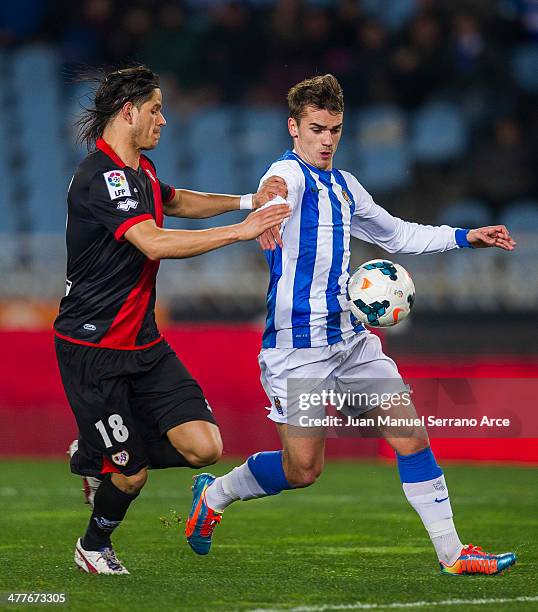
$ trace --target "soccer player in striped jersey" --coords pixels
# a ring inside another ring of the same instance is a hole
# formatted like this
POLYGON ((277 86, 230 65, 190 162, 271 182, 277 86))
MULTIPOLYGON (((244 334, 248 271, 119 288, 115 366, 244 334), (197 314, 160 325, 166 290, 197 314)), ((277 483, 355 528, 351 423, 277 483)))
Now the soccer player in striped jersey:
MULTIPOLYGON (((187 540, 197 554, 208 554, 214 527, 220 523, 224 509, 237 500, 249 500, 312 485, 323 470, 325 438, 322 427, 301 433, 301 407, 291 399, 288 382, 301 380, 300 392, 311 392, 322 387, 327 390, 344 385, 351 392, 376 398, 387 392, 396 399, 407 390, 393 361, 383 353, 380 340, 357 322, 347 307, 346 287, 349 278, 350 236, 381 246, 390 253, 438 253, 457 248, 497 247, 509 251, 516 246, 507 229, 501 225, 468 230, 445 226, 437 227, 408 222, 392 216, 377 204, 351 173, 333 168, 333 158, 342 133, 344 104, 341 87, 332 74, 309 79, 294 86, 288 93, 289 114, 288 127, 295 146, 272 164, 261 180, 278 175, 286 182, 292 214, 279 230, 265 231, 260 240, 271 270, 267 300, 268 312, 262 350, 259 356, 262 383, 271 403, 269 418, 276 423, 282 443, 282 451, 257 453, 221 478, 206 473, 195 477, 193 506, 186 525, 187 540)), ((416 428, 411 435, 401 436, 387 428, 380 431, 395 450, 404 494, 421 519, 431 539, 444 574, 497 574, 515 563, 515 553, 489 554, 472 545, 463 545, 456 530, 445 478, 433 455, 425 428, 416 428)), ((394 402, 390 413, 397 417, 416 416, 415 407, 394 402)), ((378 409, 374 404, 361 407, 358 414, 378 409)))

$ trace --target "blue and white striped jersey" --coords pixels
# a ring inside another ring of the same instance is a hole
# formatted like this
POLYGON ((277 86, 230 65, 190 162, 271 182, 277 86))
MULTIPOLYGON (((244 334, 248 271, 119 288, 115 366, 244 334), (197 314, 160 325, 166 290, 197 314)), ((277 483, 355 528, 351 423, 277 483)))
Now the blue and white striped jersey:
POLYGON ((282 157, 272 164, 259 183, 271 176, 280 176, 286 181, 292 214, 282 227, 283 248, 265 252, 270 269, 270 279, 267 296, 267 318, 263 341, 263 348, 304 348, 330 345, 341 341, 364 329, 351 313, 347 305, 347 285, 349 277, 351 235, 382 247, 390 253, 434 253, 457 248, 455 229, 447 226, 434 227, 407 222, 392 216, 377 204, 352 174, 338 170, 324 171, 307 164, 295 152, 287 151, 282 157))

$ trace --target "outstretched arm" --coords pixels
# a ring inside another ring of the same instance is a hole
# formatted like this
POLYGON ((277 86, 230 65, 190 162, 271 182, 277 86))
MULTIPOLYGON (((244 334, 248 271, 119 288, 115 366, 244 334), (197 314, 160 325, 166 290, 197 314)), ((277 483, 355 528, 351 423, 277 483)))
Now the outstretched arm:
POLYGON ((445 225, 437 227, 404 221, 393 216, 384 209, 373 202, 369 195, 369 200, 357 209, 351 221, 351 234, 355 237, 381 247, 389 253, 403 253, 416 254, 441 252, 458 247, 455 229, 445 225))
POLYGON ((189 218, 207 218, 242 208, 247 209, 257 209, 277 195, 285 198, 287 194, 286 183, 278 177, 270 177, 261 186, 257 193, 245 196, 216 194, 180 189, 176 189, 174 197, 168 202, 163 205, 165 215, 169 216, 189 218))
POLYGON ((258 236, 270 227, 280 224, 291 212, 290 207, 283 204, 252 212, 245 220, 238 224, 201 230, 168 230, 158 227, 153 219, 144 220, 130 227, 123 236, 151 260, 186 258, 196 256, 236 242, 250 240, 258 236))
POLYGON ((360 239, 378 245, 390 253, 422 254, 442 252, 459 247, 471 247, 476 248, 497 247, 506 250, 513 250, 516 245, 505 226, 500 225, 470 230, 462 230, 444 225, 440 226, 424 225, 406 221, 393 216, 384 209, 371 201, 369 206, 353 216, 351 226, 351 234, 360 239))

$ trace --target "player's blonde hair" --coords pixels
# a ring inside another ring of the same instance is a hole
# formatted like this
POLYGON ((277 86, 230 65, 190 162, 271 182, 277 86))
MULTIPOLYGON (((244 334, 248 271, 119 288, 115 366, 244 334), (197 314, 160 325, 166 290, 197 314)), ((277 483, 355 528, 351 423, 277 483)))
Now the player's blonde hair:
POLYGON ((307 79, 293 86, 289 91, 287 95, 287 99, 289 110, 289 115, 299 123, 305 113, 306 107, 311 106, 317 109, 326 110, 332 113, 342 113, 344 109, 343 91, 337 79, 331 74, 327 74, 307 79))

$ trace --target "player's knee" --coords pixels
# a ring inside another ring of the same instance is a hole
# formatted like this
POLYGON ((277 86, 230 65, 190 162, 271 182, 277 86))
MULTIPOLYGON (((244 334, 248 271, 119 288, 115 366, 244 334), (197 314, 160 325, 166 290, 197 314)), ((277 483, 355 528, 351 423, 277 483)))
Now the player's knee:
POLYGON ((416 453, 430 446, 430 443, 427 435, 425 432, 424 434, 416 437, 408 438, 395 439, 391 441, 391 445, 396 452, 400 455, 408 455, 416 453))
POLYGON ((135 474, 130 476, 126 476, 121 474, 113 474, 112 478, 115 485, 124 492, 130 495, 137 495, 142 489, 146 483, 148 475, 146 467, 135 474))
POLYGON ((183 451, 183 454, 189 463, 194 467, 202 467, 214 464, 221 458, 223 449, 222 441, 219 439, 211 439, 213 440, 208 440, 194 448, 187 451, 183 451))
POLYGON ((292 478, 292 482, 289 483, 296 488, 302 488, 310 486, 314 484, 319 476, 322 470, 301 470, 303 471, 296 472, 292 478))
POLYGON ((290 470, 287 476, 288 481, 293 487, 298 488, 308 487, 315 483, 319 476, 321 475, 323 467, 320 463, 315 465, 305 466, 296 466, 290 470))

